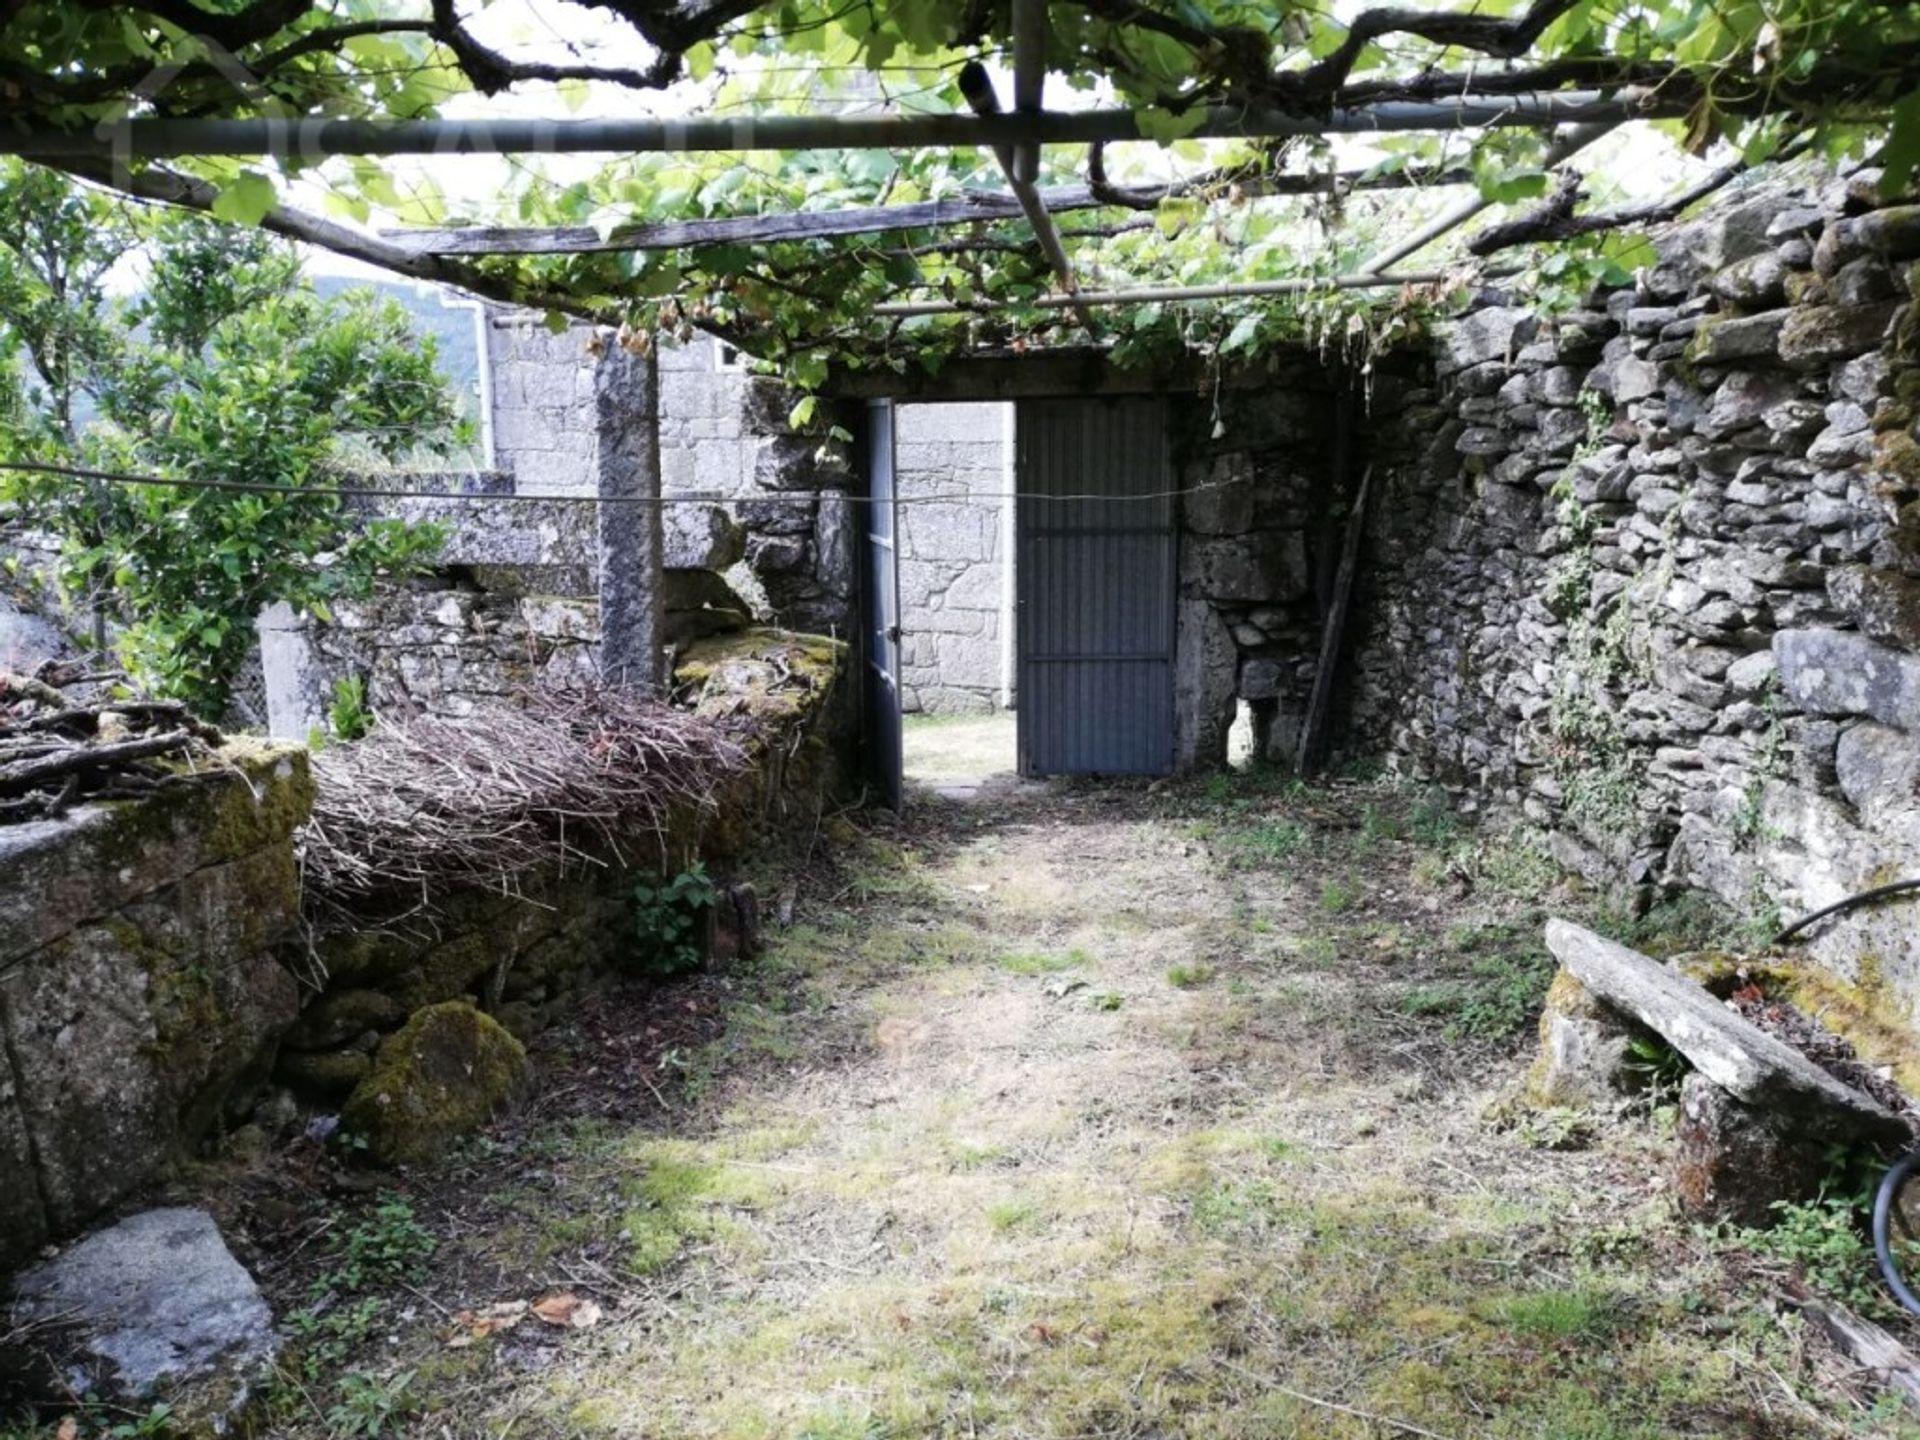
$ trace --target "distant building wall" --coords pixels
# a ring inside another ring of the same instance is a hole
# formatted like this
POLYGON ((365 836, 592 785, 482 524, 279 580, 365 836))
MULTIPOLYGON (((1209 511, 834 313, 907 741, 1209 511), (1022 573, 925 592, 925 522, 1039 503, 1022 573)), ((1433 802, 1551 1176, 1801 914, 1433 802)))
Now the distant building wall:
POLYGON ((1010 471, 1011 406, 1003 403, 905 405, 900 408, 897 429, 897 489, 902 502, 899 526, 903 705, 908 711, 955 713, 1008 707, 1013 701, 1012 630, 1010 471))

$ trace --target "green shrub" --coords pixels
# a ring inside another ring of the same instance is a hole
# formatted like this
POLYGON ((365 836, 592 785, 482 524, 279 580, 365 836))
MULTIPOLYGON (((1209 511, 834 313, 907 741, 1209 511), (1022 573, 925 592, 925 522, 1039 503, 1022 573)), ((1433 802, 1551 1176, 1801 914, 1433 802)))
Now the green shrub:
POLYGON ((698 966, 702 959, 702 928, 706 914, 713 908, 717 892, 702 863, 697 861, 662 885, 638 884, 633 891, 634 924, 642 968, 658 975, 675 975, 698 966))

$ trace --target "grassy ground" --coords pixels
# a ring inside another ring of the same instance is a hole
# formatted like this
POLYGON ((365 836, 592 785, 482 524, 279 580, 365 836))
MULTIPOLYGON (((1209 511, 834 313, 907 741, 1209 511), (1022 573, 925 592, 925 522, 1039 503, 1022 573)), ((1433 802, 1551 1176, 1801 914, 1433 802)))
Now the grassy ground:
POLYGON ((1522 844, 1470 844, 1445 810, 1380 785, 1306 789, 1242 779, 1189 788, 1029 790, 959 806, 923 796, 902 820, 846 834, 805 879, 791 923, 752 966, 648 994, 610 991, 545 1048, 541 1100, 434 1173, 398 1177, 387 1198, 335 1198, 333 1215, 270 1214, 260 1192, 234 1216, 304 1338, 274 1396, 268 1434, 854 1440, 900 1437, 1546 1437, 1575 1440, 1900 1434, 1773 1303, 1769 1265, 1675 1221, 1663 1190, 1660 1118, 1526 1117, 1511 1105, 1549 966, 1536 941, 1546 911, 1585 914, 1653 949, 1696 943, 1727 920, 1693 909, 1609 915, 1522 844), (571 1327, 526 1318, 488 1333, 488 1306, 558 1294, 593 1302, 571 1327))
POLYGON ((933 786, 976 786, 989 779, 1011 777, 1016 767, 1016 717, 1011 711, 980 715, 908 715, 904 723, 904 767, 909 778, 933 786))

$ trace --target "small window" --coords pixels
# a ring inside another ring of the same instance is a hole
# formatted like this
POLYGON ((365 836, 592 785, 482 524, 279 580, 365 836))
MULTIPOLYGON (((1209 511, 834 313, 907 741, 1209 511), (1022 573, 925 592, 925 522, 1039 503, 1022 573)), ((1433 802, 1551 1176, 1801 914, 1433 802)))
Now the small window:
POLYGON ((738 348, 723 341, 714 341, 715 370, 721 372, 737 372, 745 369, 745 360, 738 348))

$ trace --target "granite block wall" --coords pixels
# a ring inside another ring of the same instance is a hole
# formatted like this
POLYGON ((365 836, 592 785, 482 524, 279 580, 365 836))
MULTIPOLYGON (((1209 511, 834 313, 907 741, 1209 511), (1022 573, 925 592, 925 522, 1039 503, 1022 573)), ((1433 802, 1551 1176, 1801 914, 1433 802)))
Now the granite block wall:
POLYGON ((1013 700, 1011 567, 1013 560, 1011 504, 1003 497, 1013 487, 1007 441, 1011 407, 1004 403, 906 404, 897 411, 896 461, 900 514, 900 565, 903 706, 907 711, 940 714, 990 711, 1008 706, 1013 700))

